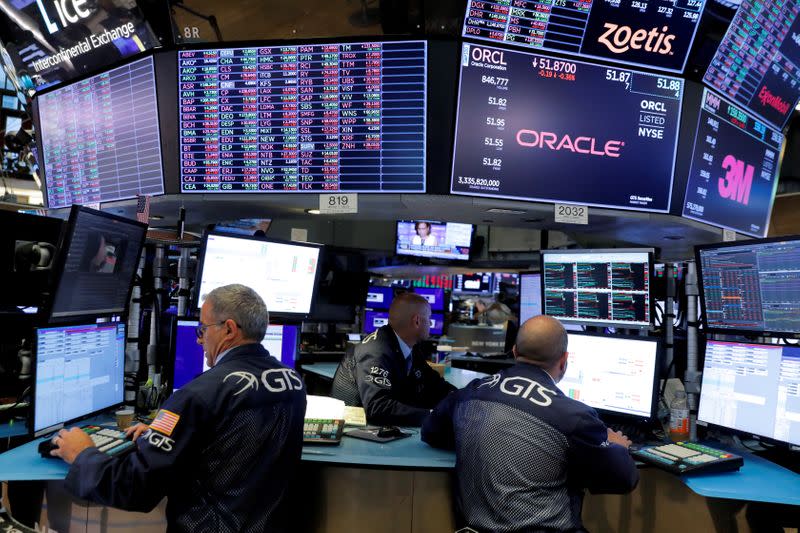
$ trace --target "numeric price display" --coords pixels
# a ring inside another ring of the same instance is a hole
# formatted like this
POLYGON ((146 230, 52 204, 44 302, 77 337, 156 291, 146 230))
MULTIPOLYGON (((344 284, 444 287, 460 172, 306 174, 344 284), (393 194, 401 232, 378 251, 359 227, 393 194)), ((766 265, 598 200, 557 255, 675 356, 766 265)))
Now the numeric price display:
POLYGON ((765 237, 776 191, 784 138, 781 134, 736 105, 706 89, 703 95, 703 101, 698 124, 689 178, 687 184, 683 216, 756 237, 765 237))
POLYGON ((427 49, 425 41, 409 41, 191 50, 179 52, 181 193, 348 191, 352 192, 425 192, 427 49))

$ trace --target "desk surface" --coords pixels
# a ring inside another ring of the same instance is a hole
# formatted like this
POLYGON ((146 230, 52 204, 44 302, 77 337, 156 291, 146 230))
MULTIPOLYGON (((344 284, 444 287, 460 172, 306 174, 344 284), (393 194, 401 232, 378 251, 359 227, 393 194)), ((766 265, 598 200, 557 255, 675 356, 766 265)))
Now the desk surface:
MULTIPOLYGON (((444 379, 458 388, 463 388, 470 382, 475 379, 485 377, 487 374, 479 372, 456 368, 446 367, 444 379)), ((315 363, 313 364, 304 364, 299 367, 303 370, 328 379, 333 379, 339 363, 315 363)))
POLYGON ((410 437, 386 443, 380 443, 343 436, 339 446, 308 445, 303 447, 302 461, 340 464, 354 467, 359 466, 372 466, 388 468, 409 468, 417 470, 434 469, 452 469, 455 465, 455 452, 436 449, 422 442, 419 433, 419 428, 407 428, 403 430, 414 434, 410 437))

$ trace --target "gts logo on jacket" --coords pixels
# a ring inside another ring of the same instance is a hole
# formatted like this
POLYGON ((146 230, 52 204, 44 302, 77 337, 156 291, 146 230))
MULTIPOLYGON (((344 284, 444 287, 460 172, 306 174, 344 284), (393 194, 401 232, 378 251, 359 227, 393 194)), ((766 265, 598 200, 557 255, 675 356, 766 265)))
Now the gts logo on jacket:
MULTIPOLYGON (((293 370, 286 368, 264 370, 261 376, 261 382, 268 391, 275 393, 294 390, 303 390, 303 382, 297 373, 293 370)), ((250 389, 258 390, 259 386, 259 380, 254 374, 244 371, 236 371, 230 373, 223 378, 224 383, 230 378, 239 378, 235 383, 237 385, 241 384, 241 388, 233 395, 235 396, 243 393, 250 389)))
POLYGON ((552 398, 557 395, 556 391, 547 388, 536 381, 524 377, 516 376, 509 377, 500 381, 501 377, 498 373, 487 379, 486 383, 481 384, 479 387, 487 386, 495 388, 499 382, 499 391, 505 394, 526 399, 535 404, 544 407, 552 404, 552 398))

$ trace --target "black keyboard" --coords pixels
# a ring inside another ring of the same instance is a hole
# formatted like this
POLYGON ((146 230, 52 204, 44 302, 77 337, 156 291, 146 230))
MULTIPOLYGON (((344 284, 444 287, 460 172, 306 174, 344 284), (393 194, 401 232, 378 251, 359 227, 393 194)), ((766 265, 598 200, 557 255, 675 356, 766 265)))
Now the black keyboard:
POLYGON ((743 458, 729 452, 691 442, 680 442, 676 443, 654 446, 647 446, 631 451, 631 455, 639 460, 675 474, 704 473, 734 471, 739 469, 743 464, 743 458))
MULTIPOLYGON (((135 449, 135 444, 123 431, 111 428, 92 425, 88 425, 80 428, 90 436, 98 450, 111 456, 116 456, 123 455, 135 449)), ((51 439, 47 439, 39 443, 38 450, 41 456, 47 458, 52 458, 50 451, 56 448, 51 439)))
POLYGON ((340 444, 344 425, 344 420, 338 419, 304 419, 303 443, 308 444, 340 444))

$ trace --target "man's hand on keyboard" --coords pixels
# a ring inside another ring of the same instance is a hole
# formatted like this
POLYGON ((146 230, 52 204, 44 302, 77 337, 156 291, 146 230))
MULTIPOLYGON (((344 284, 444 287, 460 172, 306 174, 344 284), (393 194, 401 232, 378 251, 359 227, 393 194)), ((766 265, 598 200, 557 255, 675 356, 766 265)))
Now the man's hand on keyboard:
POLYGON ((612 443, 620 445, 626 448, 630 448, 632 441, 625 436, 622 432, 617 431, 607 428, 608 436, 608 441, 612 443))
POLYGON ((69 430, 63 429, 52 439, 53 443, 58 447, 51 451, 51 455, 59 457, 69 464, 72 464, 77 456, 85 449, 94 446, 94 443, 89 435, 80 428, 74 427, 69 430))
POLYGON ((129 427, 124 430, 127 435, 131 440, 136 441, 139 437, 143 433, 149 429, 148 425, 141 423, 139 423, 134 426, 129 427))

